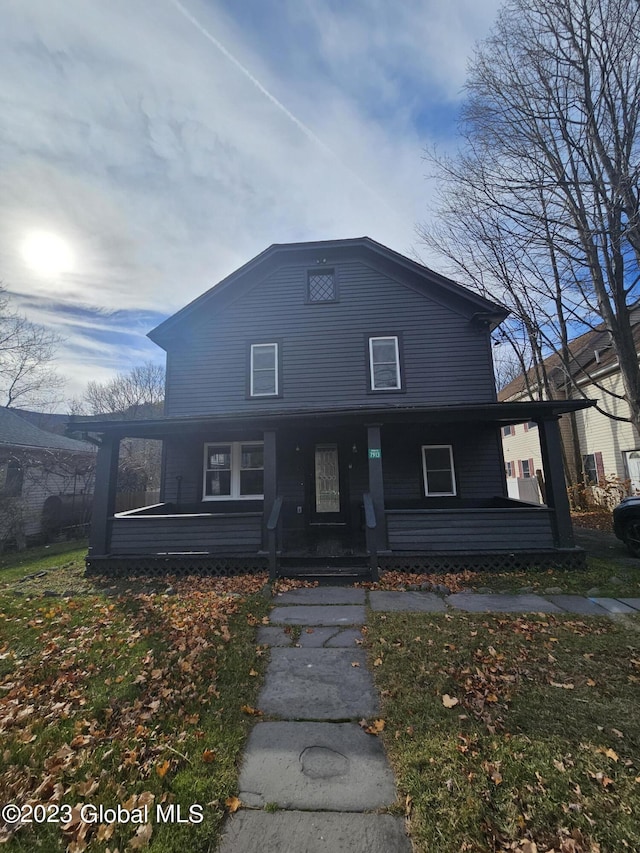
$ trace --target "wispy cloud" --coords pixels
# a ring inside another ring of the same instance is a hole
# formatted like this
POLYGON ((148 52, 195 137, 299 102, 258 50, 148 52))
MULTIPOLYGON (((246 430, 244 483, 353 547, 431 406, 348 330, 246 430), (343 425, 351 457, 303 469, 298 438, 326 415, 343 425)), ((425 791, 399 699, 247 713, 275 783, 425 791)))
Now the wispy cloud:
MULTIPOLYGON (((145 331, 273 242, 369 235, 403 252, 410 251, 429 188, 423 177, 422 148, 435 137, 447 144, 455 128, 451 125, 472 41, 486 32, 496 7, 494 0, 458 0, 445 5, 426 0, 390 5, 382 0, 355 0, 347 5, 329 0, 288 0, 274 5, 252 0, 239 4, 221 0, 109 0, 7 0, 0 37, 0 200, 0 254, 3 281, 31 316, 61 330, 68 341, 60 357, 67 370, 88 353, 106 373, 151 351, 141 328, 121 331, 138 316, 151 321, 145 331), (76 258, 74 270, 52 279, 37 276, 26 265, 19 246, 31 230, 51 230, 67 240, 76 258)), ((73 384, 77 389, 86 376, 78 366, 73 384)))

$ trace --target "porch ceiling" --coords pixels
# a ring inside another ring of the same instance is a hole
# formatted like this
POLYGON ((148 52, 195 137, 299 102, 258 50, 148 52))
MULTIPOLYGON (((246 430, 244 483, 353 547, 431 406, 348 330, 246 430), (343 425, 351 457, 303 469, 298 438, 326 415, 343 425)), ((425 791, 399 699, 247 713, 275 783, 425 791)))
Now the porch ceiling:
POLYGON ((160 439, 188 432, 198 433, 213 426, 231 429, 250 426, 254 429, 273 429, 281 425, 300 426, 316 425, 320 420, 323 425, 355 425, 397 423, 454 423, 467 422, 503 425, 534 421, 552 420, 564 414, 595 406, 596 400, 572 401, 531 401, 442 406, 388 406, 377 408, 338 408, 331 410, 300 409, 229 413, 180 417, 166 417, 144 420, 115 420, 88 418, 79 418, 69 422, 67 432, 74 435, 107 434, 117 437, 160 439))

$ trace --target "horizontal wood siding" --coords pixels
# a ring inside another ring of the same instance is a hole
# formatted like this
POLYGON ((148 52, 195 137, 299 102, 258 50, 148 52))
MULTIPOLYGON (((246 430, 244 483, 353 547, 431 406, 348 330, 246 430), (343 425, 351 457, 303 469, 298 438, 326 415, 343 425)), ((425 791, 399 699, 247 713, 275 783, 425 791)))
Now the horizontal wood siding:
POLYGON ((262 512, 249 514, 190 516, 186 515, 168 516, 134 516, 114 518, 112 522, 110 553, 114 555, 153 555, 167 553, 181 553, 204 552, 216 555, 254 554, 260 549, 262 540, 262 512))
POLYGON ((452 444, 458 497, 465 500, 477 500, 506 494, 502 466, 502 454, 497 427, 478 424, 446 425, 440 426, 382 426, 382 441, 385 502, 391 507, 395 501, 416 500, 429 500, 424 493, 421 453, 421 446, 432 444, 452 444))
POLYGON ((329 257, 326 264, 336 270, 340 300, 334 303, 305 304, 307 266, 297 264, 281 268, 214 314, 202 316, 194 321, 188 336, 172 345, 168 362, 166 413, 171 416, 308 407, 404 405, 490 402, 495 399, 488 333, 460 313, 393 280, 359 261, 332 265, 329 257), (401 335, 403 392, 375 394, 367 393, 368 362, 366 341, 370 335, 401 335), (280 341, 282 364, 280 398, 247 399, 247 351, 252 342, 280 341))
POLYGON ((392 552, 520 551, 532 549, 536 550, 554 547, 551 509, 477 509, 446 511, 387 511, 389 546, 392 552))

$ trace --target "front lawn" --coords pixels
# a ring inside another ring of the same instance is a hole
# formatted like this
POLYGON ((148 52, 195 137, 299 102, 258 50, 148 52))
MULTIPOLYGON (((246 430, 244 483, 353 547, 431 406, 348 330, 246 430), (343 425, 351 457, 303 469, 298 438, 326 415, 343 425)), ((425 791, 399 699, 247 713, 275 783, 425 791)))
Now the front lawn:
POLYGON ((611 597, 640 597, 640 560, 627 559, 624 563, 617 559, 600 559, 588 556, 586 569, 580 570, 559 568, 518 570, 497 572, 468 570, 442 575, 391 571, 382 573, 379 584, 364 584, 370 588, 391 590, 424 587, 425 583, 433 588, 442 583, 452 593, 463 591, 478 592, 489 590, 496 593, 532 593, 544 595, 558 593, 611 597))
POLYGON ((640 717, 637 706, 640 683, 640 622, 637 617, 620 621, 572 616, 457 614, 370 613, 368 627, 370 660, 383 701, 384 743, 395 770, 417 853, 449 853, 517 850, 523 853, 615 853, 640 850, 640 717))
POLYGON ((91 851, 147 849, 154 852, 216 851, 223 816, 234 804, 238 759, 253 718, 251 713, 266 657, 255 644, 255 629, 268 612, 268 601, 259 594, 266 577, 157 579, 102 583, 82 577, 84 549, 56 546, 3 558, 0 577, 0 801, 22 806, 22 815, 37 822, 2 828, 0 838, 14 851, 91 851), (81 804, 125 809, 141 822, 100 820, 94 811, 80 813, 81 804), (65 822, 40 823, 42 816, 65 822), (28 808, 42 803, 46 810, 28 808))

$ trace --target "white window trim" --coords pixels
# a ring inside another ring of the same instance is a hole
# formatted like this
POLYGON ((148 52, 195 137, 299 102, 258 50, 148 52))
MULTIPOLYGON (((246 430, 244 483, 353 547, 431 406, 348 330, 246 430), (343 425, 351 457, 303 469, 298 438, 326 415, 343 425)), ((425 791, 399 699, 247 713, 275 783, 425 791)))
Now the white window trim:
POLYGON ((398 336, 377 336, 369 338, 369 354, 370 382, 372 391, 390 391, 401 390, 402 387, 401 382, 398 336), (373 354, 373 345, 375 341, 393 341, 395 348, 396 384, 396 386, 379 388, 375 386, 375 378, 373 354))
POLYGON ((229 441, 221 440, 217 441, 207 442, 204 446, 203 478, 202 491, 202 501, 263 500, 264 494, 252 495, 240 495, 241 448, 245 446, 264 447, 264 441, 229 441), (210 447, 226 446, 231 448, 231 462, 230 495, 206 495, 206 483, 208 468, 208 456, 210 447))
POLYGON ((425 495, 429 497, 434 496, 457 496, 457 487, 455 471, 453 459, 452 445, 447 445, 442 444, 438 445, 422 445, 421 450, 423 478, 423 484, 425 495), (449 453, 450 468, 453 490, 448 492, 433 492, 428 490, 428 478, 427 474, 425 450, 432 449, 442 449, 444 448, 448 449, 449 453))
POLYGON ((257 397, 278 396, 279 392, 279 354, 278 343, 274 342, 262 342, 251 344, 250 369, 250 397, 257 397), (275 390, 273 391, 258 393, 254 391, 254 347, 272 347, 274 354, 275 382, 275 390))

